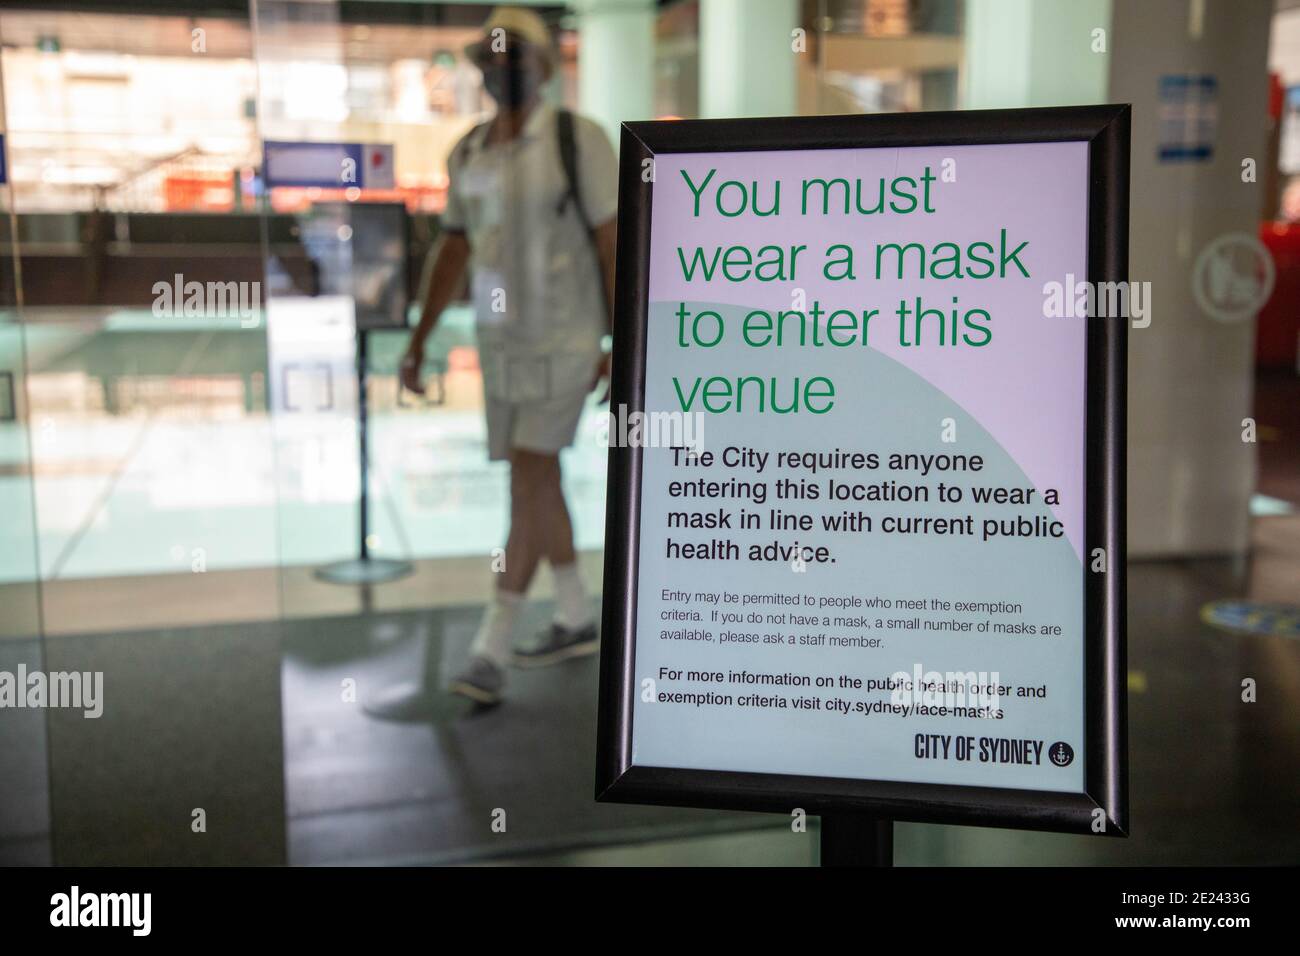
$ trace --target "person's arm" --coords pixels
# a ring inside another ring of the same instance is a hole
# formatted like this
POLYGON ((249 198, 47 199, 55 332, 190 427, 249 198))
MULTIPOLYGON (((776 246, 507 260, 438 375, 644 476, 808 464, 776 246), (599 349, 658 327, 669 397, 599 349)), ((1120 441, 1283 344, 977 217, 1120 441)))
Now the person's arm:
MULTIPOLYGON (((589 222, 595 223, 592 233, 608 309, 605 319, 607 330, 613 332, 618 188, 618 166, 616 157, 606 135, 596 123, 584 117, 576 117, 575 127, 578 167, 577 185, 583 210, 589 222)), ((609 355, 605 355, 598 364, 592 385, 596 389, 602 378, 607 381, 600 401, 606 401, 609 396, 608 378, 611 363, 609 355)))
POLYGON ((595 228, 594 235, 601 271, 601 278, 605 286, 608 309, 608 329, 612 333, 613 329, 617 222, 616 217, 595 228))
POLYGON ((439 318, 460 286, 468 261, 470 248, 464 232, 445 232, 438 239, 433 268, 426 297, 418 323, 412 334, 402 362, 400 376, 402 385, 416 393, 424 391, 419 370, 423 362, 425 342, 434 329, 439 318))
MULTIPOLYGON (((614 302, 617 219, 613 218, 592 230, 599 261, 601 280, 604 284, 607 309, 607 330, 612 334, 614 326, 614 302)), ((598 402, 603 403, 609 400, 610 394, 609 382, 611 370, 611 354, 604 354, 598 364, 592 384, 593 391, 599 386, 603 379, 606 383, 598 402)))

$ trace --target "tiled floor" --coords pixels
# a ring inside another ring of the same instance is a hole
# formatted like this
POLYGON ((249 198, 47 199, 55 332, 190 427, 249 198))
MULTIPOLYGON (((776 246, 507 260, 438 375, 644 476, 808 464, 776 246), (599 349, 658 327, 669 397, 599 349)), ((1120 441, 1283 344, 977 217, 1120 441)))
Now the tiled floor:
MULTIPOLYGON (((41 842, 53 832, 53 860, 71 863, 175 862, 410 863, 487 861, 804 863, 815 858, 815 836, 791 833, 785 820, 756 815, 596 805, 593 793, 595 659, 515 676, 508 705, 483 715, 463 716, 449 708, 433 719, 405 723, 375 719, 364 709, 395 683, 455 666, 462 659, 476 618, 474 608, 442 608, 52 638, 45 643, 49 669, 103 669, 112 699, 130 701, 95 721, 53 711, 48 722, 7 723, 0 790, 6 837, 0 841, 0 860, 39 862, 51 852, 41 842), (50 789, 28 785, 42 758, 48 732, 50 789), (205 810, 206 833, 192 832, 194 810, 205 810), (494 812, 504 811, 505 833, 493 831, 494 812)), ((1218 561, 1143 563, 1130 567, 1130 740, 1133 837, 1124 841, 899 823, 895 856, 899 863, 1300 863, 1300 640, 1219 632, 1200 621, 1200 607, 1209 600, 1240 595, 1279 600, 1300 583, 1300 517, 1259 518, 1256 557, 1249 565, 1218 561), (1257 682, 1257 702, 1241 702, 1241 681, 1249 676, 1257 682)), ((544 622, 547 606, 539 601, 529 608, 533 623, 544 622)), ((22 642, 4 644, 11 656, 22 642)))

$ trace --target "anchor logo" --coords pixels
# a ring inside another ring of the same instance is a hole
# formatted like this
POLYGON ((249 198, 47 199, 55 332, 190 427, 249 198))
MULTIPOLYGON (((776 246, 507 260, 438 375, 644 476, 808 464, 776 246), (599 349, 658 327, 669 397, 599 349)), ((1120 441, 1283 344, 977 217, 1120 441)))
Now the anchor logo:
POLYGON ((1052 744, 1049 750, 1049 758, 1053 764, 1059 767, 1065 767, 1072 763, 1074 756, 1074 751, 1070 745, 1061 741, 1052 744))

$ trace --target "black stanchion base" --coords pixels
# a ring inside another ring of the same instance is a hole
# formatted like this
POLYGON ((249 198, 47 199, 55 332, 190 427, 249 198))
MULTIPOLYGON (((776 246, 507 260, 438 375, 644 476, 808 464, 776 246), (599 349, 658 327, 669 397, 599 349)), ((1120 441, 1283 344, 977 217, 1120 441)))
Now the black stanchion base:
POLYGON ((360 558, 341 561, 316 570, 313 575, 320 580, 335 584, 350 585, 382 583, 399 579, 412 573, 413 569, 411 562, 398 560, 377 558, 360 558))
POLYGON ((418 638, 422 643, 420 673, 418 679, 400 681, 380 689, 373 694, 366 694, 361 701, 363 711, 372 718, 399 723, 451 724, 489 709, 447 690, 442 675, 442 659, 443 637, 441 630, 435 633, 425 633, 421 627, 418 638))

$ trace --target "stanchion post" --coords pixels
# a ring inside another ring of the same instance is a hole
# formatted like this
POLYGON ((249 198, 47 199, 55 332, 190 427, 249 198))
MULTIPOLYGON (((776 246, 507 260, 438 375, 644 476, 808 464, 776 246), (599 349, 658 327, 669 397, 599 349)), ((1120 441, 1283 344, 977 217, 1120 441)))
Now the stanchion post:
POLYGON ((358 326, 356 333, 357 337, 356 362, 357 368, 357 393, 360 484, 359 506, 360 510, 360 537, 359 560, 364 563, 369 559, 368 548, 369 526, 368 503, 368 450, 367 421, 368 403, 367 388, 368 366, 367 345, 368 339, 366 330, 358 326))
POLYGON ((820 819, 820 864, 824 867, 889 867, 893 865, 893 821, 859 814, 839 813, 822 815, 820 819))

